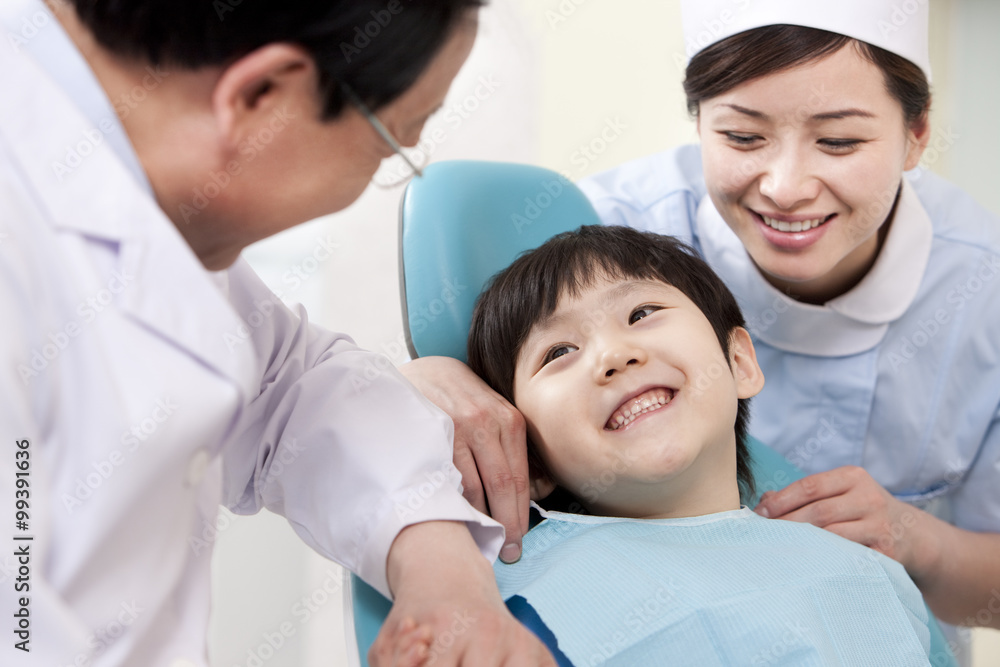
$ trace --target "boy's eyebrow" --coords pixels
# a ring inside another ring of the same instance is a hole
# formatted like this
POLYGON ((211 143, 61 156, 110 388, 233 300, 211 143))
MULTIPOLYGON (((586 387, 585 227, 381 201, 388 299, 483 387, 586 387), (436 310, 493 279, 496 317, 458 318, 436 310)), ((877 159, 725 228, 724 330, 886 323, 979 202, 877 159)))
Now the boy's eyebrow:
MULTIPOLYGON (((628 280, 619 283, 607 291, 602 300, 602 310, 609 310, 621 300, 629 296, 643 287, 648 285, 650 281, 628 280)), ((530 330, 526 343, 537 336, 543 334, 556 327, 564 321, 572 316, 572 312, 568 313, 553 313, 540 319, 530 330)))

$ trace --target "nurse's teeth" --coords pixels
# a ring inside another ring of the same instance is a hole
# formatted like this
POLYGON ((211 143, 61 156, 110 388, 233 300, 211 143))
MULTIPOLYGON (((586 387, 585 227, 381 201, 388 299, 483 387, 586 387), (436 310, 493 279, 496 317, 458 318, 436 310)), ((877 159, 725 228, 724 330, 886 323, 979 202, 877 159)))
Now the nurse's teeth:
POLYGON ((672 399, 674 394, 670 389, 656 388, 626 401, 612 415, 604 427, 609 430, 617 430, 629 424, 642 414, 656 410, 669 403, 672 399))
POLYGON ((789 223, 789 222, 780 221, 763 215, 761 217, 767 225, 781 232, 793 232, 806 231, 816 227, 823 223, 826 218, 820 218, 789 223))

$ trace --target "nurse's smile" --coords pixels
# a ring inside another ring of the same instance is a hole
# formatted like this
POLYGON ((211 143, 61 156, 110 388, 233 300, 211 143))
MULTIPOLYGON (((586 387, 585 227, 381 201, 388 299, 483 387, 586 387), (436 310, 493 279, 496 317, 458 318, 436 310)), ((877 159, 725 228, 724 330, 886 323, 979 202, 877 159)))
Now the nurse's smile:
POLYGON ((838 214, 820 215, 799 215, 793 216, 774 213, 769 214, 756 211, 748 208, 749 213, 758 224, 758 228, 765 241, 780 250, 794 251, 806 248, 817 242, 827 231, 828 227, 827 223, 831 222, 838 214))

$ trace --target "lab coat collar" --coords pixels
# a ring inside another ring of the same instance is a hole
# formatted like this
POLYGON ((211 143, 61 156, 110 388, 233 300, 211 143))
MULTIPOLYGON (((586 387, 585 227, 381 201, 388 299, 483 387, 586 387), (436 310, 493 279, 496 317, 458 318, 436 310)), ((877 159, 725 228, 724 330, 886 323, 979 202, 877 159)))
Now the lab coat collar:
MULTIPOLYGON (((152 194, 152 189, 128 136, 111 102, 90 67, 61 26, 46 3, 39 0, 4 0, 0 9, 0 25, 7 28, 7 42, 15 52, 29 55, 35 63, 61 91, 71 98, 80 114, 95 128, 101 130, 101 140, 109 145, 138 183, 152 194)), ((136 102, 123 97, 118 104, 124 113, 129 113, 136 102)), ((69 4, 61 3, 55 6, 59 12, 71 11, 69 4)), ((151 94, 147 88, 132 93, 137 96, 151 94)), ((162 75, 150 79, 155 87, 162 75)))
POLYGON ((805 304, 786 295, 767 282, 750 259, 741 243, 716 210, 709 197, 703 199, 697 212, 697 233, 706 259, 730 287, 739 301, 751 331, 757 338, 779 349, 796 353, 827 357, 854 354, 869 350, 882 340, 891 322, 899 318, 913 302, 924 274, 930 253, 933 231, 930 219, 907 180, 903 179, 902 188, 889 232, 873 267, 857 286, 846 293, 822 305, 805 304))
POLYGON ((27 54, 0 47, 0 144, 11 156, 26 180, 25 189, 32 193, 54 228, 107 242, 117 249, 119 276, 130 284, 119 296, 120 309, 242 387, 251 387, 255 364, 249 346, 227 347, 226 334, 240 331, 244 325, 220 289, 149 193, 137 181, 106 142, 98 142, 66 173, 53 164, 62 160, 70 147, 78 147, 96 137, 97 129, 80 114, 71 99, 52 83, 27 54))

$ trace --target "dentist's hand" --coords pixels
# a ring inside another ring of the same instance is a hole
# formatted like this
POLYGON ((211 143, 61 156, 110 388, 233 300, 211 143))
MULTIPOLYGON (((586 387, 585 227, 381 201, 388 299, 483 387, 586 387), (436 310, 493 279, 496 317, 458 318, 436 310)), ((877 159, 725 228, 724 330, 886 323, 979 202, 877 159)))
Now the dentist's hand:
POLYGON ((521 413, 487 385, 463 363, 450 357, 423 357, 402 365, 399 371, 432 402, 452 418, 455 427, 454 448, 454 464, 463 476, 464 496, 474 507, 489 514, 506 528, 506 543, 499 557, 505 562, 514 562, 520 557, 522 536, 527 532, 529 519, 529 482, 524 418, 521 413))
POLYGON ((396 600, 369 653, 369 662, 374 667, 414 667, 425 664, 443 667, 556 667, 556 663, 541 641, 512 616, 501 599, 490 564, 479 551, 465 525, 455 522, 436 521, 412 525, 401 531, 391 546, 387 567, 388 582, 396 600))

